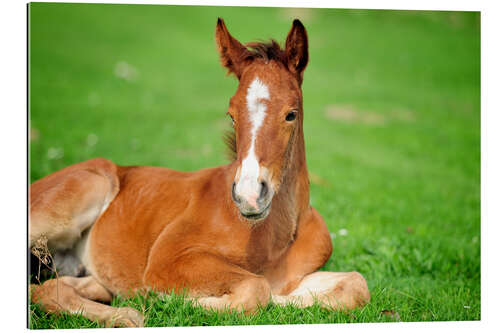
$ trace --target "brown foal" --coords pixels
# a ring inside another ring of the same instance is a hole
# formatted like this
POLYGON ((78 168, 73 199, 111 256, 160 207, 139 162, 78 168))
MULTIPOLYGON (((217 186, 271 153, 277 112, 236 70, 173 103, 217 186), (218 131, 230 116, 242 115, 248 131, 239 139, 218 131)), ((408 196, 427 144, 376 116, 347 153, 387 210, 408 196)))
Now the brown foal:
POLYGON ((47 311, 77 313, 108 325, 143 326, 144 315, 131 308, 116 308, 100 303, 110 301, 115 294, 129 295, 149 289, 159 292, 184 291, 201 306, 214 309, 233 309, 251 311, 272 301, 278 304, 292 303, 300 307, 310 306, 315 302, 334 310, 355 308, 364 305, 370 297, 365 279, 358 272, 316 272, 330 257, 332 250, 330 235, 323 219, 309 203, 309 184, 304 145, 302 90, 303 73, 308 62, 308 44, 306 30, 299 20, 294 21, 283 50, 276 42, 242 44, 230 35, 223 20, 219 18, 216 28, 216 40, 222 64, 240 80, 237 91, 230 100, 228 112, 233 121, 234 135, 230 144, 234 149, 234 161, 227 165, 195 172, 181 172, 164 168, 143 166, 123 167, 101 158, 72 165, 35 182, 30 186, 29 248, 45 240, 50 251, 67 263, 84 267, 85 277, 61 276, 72 270, 61 269, 59 277, 31 287, 31 300, 40 304, 47 311))

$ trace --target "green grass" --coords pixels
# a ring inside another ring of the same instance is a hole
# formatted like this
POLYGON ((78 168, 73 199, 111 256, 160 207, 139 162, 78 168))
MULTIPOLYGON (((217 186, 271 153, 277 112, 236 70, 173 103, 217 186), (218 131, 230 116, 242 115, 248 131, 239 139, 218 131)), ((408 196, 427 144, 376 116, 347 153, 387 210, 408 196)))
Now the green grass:
MULTIPOLYGON (((182 170, 194 170, 226 163, 220 133, 230 125, 224 114, 237 85, 236 79, 225 77, 225 70, 220 67, 214 40, 216 17, 223 16, 232 34, 243 42, 271 37, 283 41, 295 16, 302 18, 310 37, 310 64, 306 70, 304 85, 305 129, 308 166, 311 174, 311 201, 328 223, 335 251, 323 270, 361 272, 367 280, 373 299, 365 308, 347 313, 332 312, 316 307, 300 309, 270 305, 253 315, 229 313, 218 314, 190 306, 179 295, 167 301, 156 297, 114 300, 113 305, 128 305, 145 312, 146 326, 226 325, 367 322, 397 321, 382 310, 394 311, 402 321, 480 320, 480 13, 340 10, 326 9, 293 11, 276 8, 255 8, 53 4, 30 5, 30 118, 33 137, 30 143, 31 182, 68 165, 102 155, 121 165, 157 165, 182 170), (130 81, 115 75, 118 64, 131 70, 130 81)), ((44 314, 36 305, 30 305, 31 328, 98 327, 80 316, 44 314)))

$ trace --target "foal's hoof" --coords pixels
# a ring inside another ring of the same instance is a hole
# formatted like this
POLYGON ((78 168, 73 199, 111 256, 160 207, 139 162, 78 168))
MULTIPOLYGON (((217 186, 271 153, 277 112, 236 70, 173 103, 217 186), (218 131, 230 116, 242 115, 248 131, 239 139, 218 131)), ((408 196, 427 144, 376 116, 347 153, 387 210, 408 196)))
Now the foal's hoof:
POLYGON ((349 272, 340 280, 337 283, 333 289, 321 299, 322 303, 335 309, 346 310, 351 310, 356 308, 360 308, 367 304, 370 300, 370 293, 365 279, 359 272, 349 272))
POLYGON ((128 307, 120 307, 116 311, 110 319, 106 321, 106 327, 144 327, 144 316, 138 311, 132 308, 128 307))

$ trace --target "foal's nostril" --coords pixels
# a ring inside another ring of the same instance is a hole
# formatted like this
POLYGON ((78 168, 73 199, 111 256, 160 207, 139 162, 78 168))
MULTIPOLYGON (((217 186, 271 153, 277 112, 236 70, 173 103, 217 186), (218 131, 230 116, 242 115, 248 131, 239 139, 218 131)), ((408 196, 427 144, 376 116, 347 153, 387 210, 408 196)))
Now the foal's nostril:
POLYGON ((233 201, 234 201, 238 204, 242 201, 236 196, 235 191, 235 182, 233 182, 232 187, 232 191, 231 193, 233 201))
POLYGON ((260 198, 261 200, 267 196, 268 192, 268 186, 266 182, 264 181, 262 181, 261 184, 261 191, 259 196, 259 200, 260 198))

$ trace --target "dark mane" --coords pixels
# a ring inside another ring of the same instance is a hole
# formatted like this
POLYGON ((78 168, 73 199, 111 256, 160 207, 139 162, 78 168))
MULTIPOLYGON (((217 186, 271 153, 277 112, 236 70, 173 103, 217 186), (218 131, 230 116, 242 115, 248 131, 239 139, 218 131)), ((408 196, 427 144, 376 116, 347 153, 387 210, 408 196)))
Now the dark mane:
POLYGON ((225 131, 223 135, 223 140, 226 146, 226 156, 231 163, 237 159, 236 134, 233 128, 225 131))
POLYGON ((275 40, 272 39, 268 42, 251 42, 246 44, 247 51, 242 54, 243 60, 247 60, 262 59, 267 62, 273 60, 280 62, 286 65, 287 60, 285 52, 275 40))

